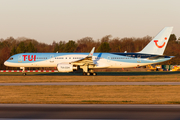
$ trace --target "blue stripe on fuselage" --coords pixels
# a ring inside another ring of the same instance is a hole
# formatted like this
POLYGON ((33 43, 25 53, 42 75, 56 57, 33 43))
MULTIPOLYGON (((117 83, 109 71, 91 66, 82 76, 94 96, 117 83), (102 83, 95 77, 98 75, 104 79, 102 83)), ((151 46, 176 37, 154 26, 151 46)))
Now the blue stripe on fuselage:
MULTIPOLYGON (((78 55, 82 55, 86 56, 90 53, 21 53, 11 56, 8 60, 8 62, 17 63, 28 63, 39 62, 49 60, 53 57, 53 58, 67 56, 67 55, 73 57, 78 57, 78 55), (13 60, 9 60, 12 58, 13 58, 13 60)), ((145 54, 137 53, 94 53, 93 56, 94 57, 98 58, 107 59, 111 61, 115 61, 131 63, 137 63, 137 60, 140 59, 141 61, 141 63, 149 63, 153 61, 151 60, 146 59, 148 58, 158 56, 158 55, 145 54)), ((168 56, 162 56, 166 59, 159 59, 153 62, 162 62, 167 60, 171 58, 168 56)))

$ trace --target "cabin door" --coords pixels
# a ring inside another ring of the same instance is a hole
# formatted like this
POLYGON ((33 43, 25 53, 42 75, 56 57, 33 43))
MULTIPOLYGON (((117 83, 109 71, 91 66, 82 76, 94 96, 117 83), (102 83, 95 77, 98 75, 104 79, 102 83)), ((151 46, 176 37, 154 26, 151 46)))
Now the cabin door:
POLYGON ((107 62, 110 62, 111 57, 109 55, 107 58, 107 62))
POLYGON ((18 58, 18 62, 22 62, 22 55, 19 55, 18 58))
POLYGON ((137 63, 140 63, 141 61, 141 55, 137 55, 137 63))
POLYGON ((51 63, 54 62, 54 55, 50 55, 50 61, 51 63))

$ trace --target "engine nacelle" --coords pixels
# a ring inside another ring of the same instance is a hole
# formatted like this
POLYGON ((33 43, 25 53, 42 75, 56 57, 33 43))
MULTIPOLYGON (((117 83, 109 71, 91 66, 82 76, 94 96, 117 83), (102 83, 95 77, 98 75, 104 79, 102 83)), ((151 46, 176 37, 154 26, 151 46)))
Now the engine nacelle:
POLYGON ((73 72, 73 65, 64 63, 59 63, 58 65, 57 63, 57 68, 59 72, 73 72))

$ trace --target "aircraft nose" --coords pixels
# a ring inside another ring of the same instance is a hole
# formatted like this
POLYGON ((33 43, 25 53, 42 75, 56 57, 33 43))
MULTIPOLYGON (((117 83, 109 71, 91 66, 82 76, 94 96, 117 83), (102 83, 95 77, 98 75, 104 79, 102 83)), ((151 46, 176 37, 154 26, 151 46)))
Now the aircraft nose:
POLYGON ((8 62, 6 61, 5 60, 4 65, 7 66, 8 62))

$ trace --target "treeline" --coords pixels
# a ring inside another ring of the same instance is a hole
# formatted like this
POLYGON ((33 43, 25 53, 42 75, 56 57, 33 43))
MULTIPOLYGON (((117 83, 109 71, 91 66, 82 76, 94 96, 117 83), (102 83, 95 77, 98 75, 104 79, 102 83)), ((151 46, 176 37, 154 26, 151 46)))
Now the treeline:
MULTIPOLYGON (((41 43, 36 40, 23 37, 15 39, 12 37, 10 37, 6 39, 0 39, 0 69, 7 69, 4 65, 4 61, 8 59, 11 56, 18 53, 38 52, 42 53, 49 52, 90 52, 93 47, 96 47, 95 52, 126 52, 124 51, 131 52, 138 52, 142 50, 152 39, 152 37, 148 36, 146 36, 142 38, 112 38, 112 36, 110 35, 106 35, 108 36, 105 36, 99 40, 94 40, 90 37, 86 37, 75 41, 74 40, 64 41, 55 42, 55 41, 51 44, 41 43)), ((170 37, 170 39, 164 54, 170 56, 176 56, 173 59, 161 64, 173 64, 175 65, 180 64, 180 45, 178 41, 176 41, 176 37, 173 33, 170 37)))

